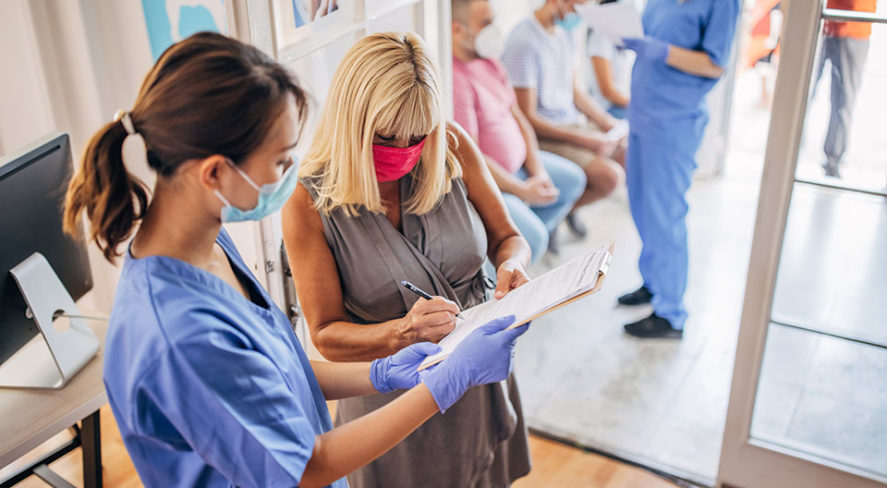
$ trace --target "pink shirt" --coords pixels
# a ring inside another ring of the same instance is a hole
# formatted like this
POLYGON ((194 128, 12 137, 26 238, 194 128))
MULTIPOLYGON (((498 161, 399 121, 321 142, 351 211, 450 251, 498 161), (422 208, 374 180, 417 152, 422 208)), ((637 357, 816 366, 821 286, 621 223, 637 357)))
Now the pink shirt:
POLYGON ((494 160, 509 172, 514 173, 522 167, 527 157, 527 147, 519 126, 511 111, 511 107, 516 104, 516 98, 504 68, 499 61, 491 59, 478 59, 466 63, 454 58, 453 63, 454 107, 455 120, 471 135, 477 139, 482 152, 494 160))

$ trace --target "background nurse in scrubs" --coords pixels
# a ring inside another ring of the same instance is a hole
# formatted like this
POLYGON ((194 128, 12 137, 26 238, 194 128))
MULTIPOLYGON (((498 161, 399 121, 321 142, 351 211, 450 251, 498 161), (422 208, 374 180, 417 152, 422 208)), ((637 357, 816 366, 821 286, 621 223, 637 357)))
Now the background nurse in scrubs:
POLYGON ((630 130, 626 169, 626 175, 631 212, 643 244, 638 266, 644 281, 640 289, 618 298, 622 305, 637 305, 652 302, 654 312, 642 320, 625 326, 626 333, 640 337, 681 337, 687 316, 683 301, 687 280, 688 259, 686 217, 688 207, 685 197, 696 167, 695 156, 701 142, 708 119, 705 97, 723 73, 730 54, 740 10, 740 0, 648 0, 643 16, 644 37, 624 39, 625 47, 636 52, 637 58, 632 72, 629 114, 630 130))
POLYGON ((288 321, 243 261, 221 223, 260 219, 278 210, 296 187, 296 166, 290 152, 297 143, 305 115, 306 96, 286 70, 255 48, 217 34, 200 33, 170 47, 144 79, 133 109, 99 130, 90 142, 67 192, 65 229, 73 235, 81 230, 79 218, 84 212, 89 222, 88 235, 110 260, 119 255, 118 247, 138 228, 128 249, 114 302, 106 341, 104 383, 122 438, 144 485, 151 487, 284 486, 346 486, 343 476, 382 455, 437 412, 447 410, 469 387, 503 380, 510 373, 513 344, 527 326, 504 331, 514 317, 495 320, 470 335, 444 362, 419 376, 417 365, 440 347, 425 341, 371 362, 341 364, 309 362, 288 321), (324 400, 400 390, 409 391, 378 410, 333 429, 324 400), (140 164, 150 166, 158 176, 152 193, 126 170, 140 164))

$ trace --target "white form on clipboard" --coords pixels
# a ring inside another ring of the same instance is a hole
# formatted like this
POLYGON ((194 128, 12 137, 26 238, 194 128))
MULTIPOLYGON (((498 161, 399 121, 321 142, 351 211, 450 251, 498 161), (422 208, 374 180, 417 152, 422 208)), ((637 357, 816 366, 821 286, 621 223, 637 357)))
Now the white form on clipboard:
POLYGON ((551 270, 509 293, 501 299, 488 301, 484 303, 462 311, 463 320, 458 321, 454 330, 439 342, 442 351, 427 358, 420 366, 420 371, 441 361, 451 354, 458 344, 475 329, 496 318, 513 314, 517 318, 511 328, 519 326, 598 290, 609 268, 614 245, 612 243, 589 251, 551 270))

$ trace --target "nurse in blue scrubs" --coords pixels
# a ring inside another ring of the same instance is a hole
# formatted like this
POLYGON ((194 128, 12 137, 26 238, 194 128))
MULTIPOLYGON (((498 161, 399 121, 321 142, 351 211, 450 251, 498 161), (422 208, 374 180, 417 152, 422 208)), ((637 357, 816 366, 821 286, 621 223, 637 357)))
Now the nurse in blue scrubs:
POLYGON ((625 38, 625 47, 636 52, 637 56, 632 74, 629 113, 630 130, 626 168, 626 176, 631 212, 643 244, 638 266, 644 281, 640 288, 619 298, 619 304, 638 305, 652 302, 654 312, 650 316, 625 326, 625 331, 632 336, 681 338, 687 316, 682 297, 686 289, 688 261, 686 217, 688 206, 685 196, 696 168, 695 155, 700 145, 708 119, 705 97, 724 72, 732 47, 740 9, 740 0, 648 0, 643 16, 644 38, 625 38))
MULTIPOLYGON (((286 318, 244 262, 221 223, 263 219, 280 208, 297 185, 293 151, 305 119, 306 95, 286 70, 255 48, 217 34, 200 33, 168 48, 145 78, 133 109, 102 128, 90 141, 66 195, 65 228, 71 234, 81 233, 80 218, 85 212, 89 236, 111 262, 120 254, 117 248, 136 232, 126 252, 106 339, 104 383, 122 438, 144 484, 149 487, 195 487, 347 486, 343 476, 382 455, 437 412, 447 410, 469 387, 504 380, 510 371, 514 341, 527 327, 505 330, 514 317, 495 320, 471 333, 445 361, 419 375, 417 366, 440 346, 420 342, 371 363, 341 364, 309 361, 286 318), (409 390, 390 404, 333 430, 325 401, 398 389, 409 390), (153 192, 127 171, 146 166, 158 173, 153 192)), ((450 302, 437 298, 431 306, 453 316, 459 310, 450 302)))

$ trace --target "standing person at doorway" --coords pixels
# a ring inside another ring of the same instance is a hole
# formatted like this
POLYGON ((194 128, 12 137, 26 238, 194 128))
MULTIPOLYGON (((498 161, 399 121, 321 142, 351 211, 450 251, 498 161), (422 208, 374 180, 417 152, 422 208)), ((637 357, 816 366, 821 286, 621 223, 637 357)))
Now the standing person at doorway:
POLYGON ((532 261, 537 261, 548 250, 557 255, 556 230, 586 187, 586 174, 574 163, 558 155, 539 150, 535 132, 517 105, 514 92, 503 66, 496 58, 501 52, 502 38, 493 22, 493 11, 489 0, 452 0, 453 76, 454 118, 477 143, 496 183, 503 194, 506 206, 518 229, 530 244, 532 261))
POLYGON ((631 212, 642 241, 639 269, 644 281, 640 288, 617 299, 622 305, 637 305, 652 302, 654 312, 646 318, 625 326, 626 333, 639 337, 681 338, 687 315, 683 302, 687 279, 688 258, 686 218, 688 207, 685 196, 696 167, 695 155, 700 145, 708 119, 705 97, 723 73, 730 54, 740 9, 740 0, 649 0, 643 15, 644 38, 625 38, 625 46, 637 53, 637 59, 632 74, 629 114, 630 130, 626 172, 631 212))
MULTIPOLYGON (((826 60, 831 64, 830 114, 824 147, 825 159, 823 169, 826 177, 841 178, 840 169, 848 144, 856 96, 861 86, 862 74, 867 58, 872 30, 872 24, 868 22, 849 22, 825 21, 814 83, 814 94, 824 71, 826 60)), ((828 0, 827 8, 863 12, 876 12, 877 0, 828 0)))
MULTIPOLYGON (((607 196, 624 182, 624 150, 621 141, 609 140, 604 134, 619 122, 599 106, 580 83, 575 69, 573 40, 570 31, 582 23, 581 19, 575 11, 575 5, 587 3, 587 0, 546 0, 543 5, 515 27, 507 38, 502 60, 514 88, 518 105, 536 132, 541 149, 561 156, 579 165, 586 172, 586 188, 574 208, 589 204, 607 196)), ((567 222, 571 230, 580 237, 587 235, 587 229, 574 213, 567 215, 567 222)))

